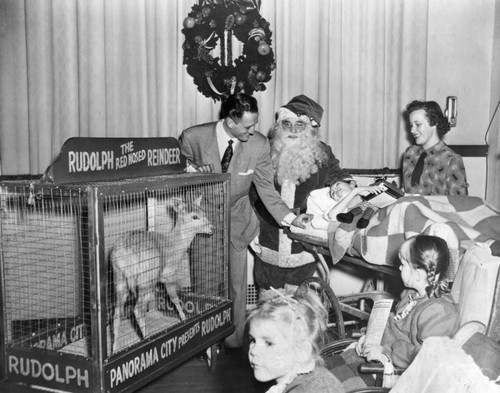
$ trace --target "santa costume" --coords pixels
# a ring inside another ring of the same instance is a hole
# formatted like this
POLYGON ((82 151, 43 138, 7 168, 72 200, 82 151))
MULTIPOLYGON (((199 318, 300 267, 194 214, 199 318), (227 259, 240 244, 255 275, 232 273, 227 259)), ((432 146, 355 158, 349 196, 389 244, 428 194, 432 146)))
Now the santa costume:
MULTIPOLYGON (((320 140, 319 130, 323 109, 319 104, 304 95, 298 95, 278 110, 276 122, 269 135, 273 165, 275 172, 275 186, 283 201, 298 214, 306 212, 307 198, 312 190, 329 186, 339 180, 350 181, 353 179, 347 171, 341 168, 330 146, 320 140)), ((283 229, 272 217, 259 199, 254 188, 250 196, 260 221, 260 233, 251 245, 255 252, 254 281, 260 291, 267 290, 271 287, 276 288, 294 287, 298 285, 306 278, 312 276, 316 268, 315 258, 311 253, 305 250, 301 243, 293 241, 284 233, 283 229)))

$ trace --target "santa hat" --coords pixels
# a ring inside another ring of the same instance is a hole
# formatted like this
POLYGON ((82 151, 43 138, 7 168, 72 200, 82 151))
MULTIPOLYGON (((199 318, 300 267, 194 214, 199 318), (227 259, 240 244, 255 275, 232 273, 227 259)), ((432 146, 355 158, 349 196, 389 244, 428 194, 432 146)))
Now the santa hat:
POLYGON ((308 97, 304 95, 300 95, 291 99, 287 104, 281 107, 288 109, 299 117, 303 115, 307 116, 311 120, 311 124, 315 127, 319 127, 322 118, 323 112, 323 108, 317 103, 308 97))

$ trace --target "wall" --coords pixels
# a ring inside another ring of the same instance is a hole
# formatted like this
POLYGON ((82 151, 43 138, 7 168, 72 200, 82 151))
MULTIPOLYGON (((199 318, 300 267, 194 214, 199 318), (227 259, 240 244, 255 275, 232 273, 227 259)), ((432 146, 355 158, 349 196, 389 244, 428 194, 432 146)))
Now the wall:
POLYGON ((485 157, 464 157, 464 164, 466 169, 468 184, 469 182, 469 195, 478 197, 485 198, 486 176, 487 166, 485 157))
MULTIPOLYGON (((496 0, 431 0, 429 4, 429 40, 427 87, 427 99, 439 102, 444 109, 447 96, 453 95, 458 97, 458 114, 457 125, 446 135, 445 140, 448 144, 467 145, 484 145, 486 132, 492 115, 491 108, 496 102, 492 104, 492 83, 495 13, 496 0)), ((486 158, 468 157, 464 159, 470 185, 469 194, 485 198, 486 158)), ((496 86, 497 92, 500 86, 496 86)))
POLYGON ((457 126, 451 130, 447 139, 448 144, 484 144, 484 137, 490 118, 490 88, 492 67, 494 23, 495 0, 434 0, 429 2, 429 42, 427 86, 427 98, 435 99, 444 105, 446 96, 453 95, 458 96, 458 119, 457 126))
POLYGON ((500 144, 498 143, 500 139, 500 49, 500 6, 497 0, 495 11, 492 70, 490 89, 491 100, 490 109, 492 116, 491 126, 488 132, 488 140, 491 145, 496 147, 494 149, 490 149, 488 157, 488 190, 487 201, 500 210, 500 178, 497 173, 500 173, 500 144), (497 111, 495 117, 492 115, 497 111))

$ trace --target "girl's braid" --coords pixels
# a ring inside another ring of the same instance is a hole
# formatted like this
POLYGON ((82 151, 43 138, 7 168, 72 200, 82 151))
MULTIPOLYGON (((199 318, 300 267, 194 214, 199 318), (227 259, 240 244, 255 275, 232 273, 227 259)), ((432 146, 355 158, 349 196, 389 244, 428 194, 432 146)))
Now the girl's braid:
POLYGON ((450 260, 450 253, 446 242, 441 238, 435 236, 425 235, 417 235, 411 239, 410 248, 410 260, 413 267, 425 270, 427 274, 428 285, 426 291, 429 297, 433 296, 437 297, 450 292, 449 284, 446 275, 450 260))
POLYGON ((444 268, 446 269, 448 265, 443 266, 442 260, 444 259, 449 260, 449 255, 448 251, 443 254, 443 252, 436 248, 430 248, 423 253, 423 260, 424 258, 427 274, 427 279, 429 284, 426 289, 427 295, 430 297, 434 296, 438 297, 445 293, 449 293, 450 291, 448 280, 446 278, 446 272, 441 270, 444 268))
POLYGON ((436 252, 432 252, 435 250, 430 250, 425 256, 428 268, 427 271, 427 280, 429 284, 426 289, 427 295, 430 297, 434 295, 436 290, 437 285, 436 274, 436 259, 437 257, 436 252))

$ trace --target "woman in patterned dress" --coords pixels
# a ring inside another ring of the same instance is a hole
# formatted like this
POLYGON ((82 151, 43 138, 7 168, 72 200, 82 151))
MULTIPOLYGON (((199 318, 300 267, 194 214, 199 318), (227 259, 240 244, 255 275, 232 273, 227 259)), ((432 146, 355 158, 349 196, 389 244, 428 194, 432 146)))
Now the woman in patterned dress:
POLYGON ((468 195, 468 186, 465 169, 462 157, 445 144, 443 137, 451 129, 448 120, 437 103, 433 101, 412 101, 407 107, 411 132, 416 144, 409 147, 403 155, 403 179, 402 179, 405 192, 413 194, 428 195, 468 195))

